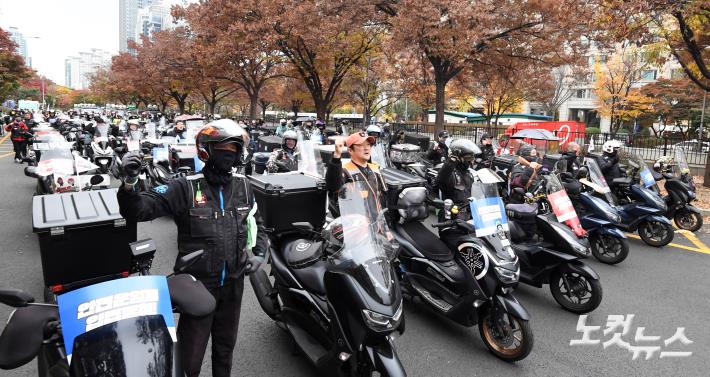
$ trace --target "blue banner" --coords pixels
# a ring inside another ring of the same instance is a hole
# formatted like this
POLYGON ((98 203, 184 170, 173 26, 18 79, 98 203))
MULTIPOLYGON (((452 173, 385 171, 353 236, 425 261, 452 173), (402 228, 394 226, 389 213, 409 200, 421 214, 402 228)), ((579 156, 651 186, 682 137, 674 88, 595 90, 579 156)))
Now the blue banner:
POLYGON ((196 155, 193 157, 194 161, 194 165, 195 169, 194 172, 197 173, 201 171, 204 166, 204 162, 202 162, 196 155))
POLYGON ((500 197, 491 197, 489 198, 470 200, 470 207, 472 219, 469 221, 475 226, 476 232, 476 237, 483 237, 497 232, 500 226, 505 231, 509 231, 504 203, 500 197))
POLYGON ((154 161, 157 162, 164 161, 168 161, 169 159, 169 149, 166 145, 165 147, 157 147, 153 148, 152 152, 154 161))
POLYGON ((655 180, 651 171, 646 167, 645 167, 641 170, 640 175, 642 180, 645 187, 648 188, 656 184, 656 180, 655 180))
POLYGON ((58 296, 59 312, 66 353, 70 362, 75 338, 96 328, 125 319, 153 315, 162 315, 174 342, 176 341, 176 334, 171 301, 165 276, 138 276, 114 280, 93 285, 75 290, 58 296))

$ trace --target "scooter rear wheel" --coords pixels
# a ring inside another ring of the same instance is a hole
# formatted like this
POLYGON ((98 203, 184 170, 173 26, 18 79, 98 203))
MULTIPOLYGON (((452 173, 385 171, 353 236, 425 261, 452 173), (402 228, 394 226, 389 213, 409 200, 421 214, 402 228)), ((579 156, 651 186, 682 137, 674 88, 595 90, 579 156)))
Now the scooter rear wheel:
POLYGON ((577 272, 563 272, 556 270, 550 276, 550 290, 555 300, 565 309, 571 312, 581 314, 590 312, 596 309, 601 303, 603 293, 601 283, 597 280, 577 272), (563 281, 566 280, 567 284, 563 281))
POLYGON ((595 258, 601 262, 607 264, 618 264, 627 258, 629 251, 629 246, 627 240, 623 238, 615 237, 610 235, 594 234, 590 236, 591 251, 595 258))
POLYGON ((672 225, 657 221, 644 221, 639 225, 638 232, 640 237, 648 245, 656 247, 663 247, 670 243, 674 237, 674 230, 672 225))
POLYGON ((681 229, 687 230, 693 232, 694 232, 702 228, 703 224, 703 216, 699 213, 693 212, 685 210, 682 210, 675 213, 674 220, 675 224, 681 229))
POLYGON ((534 341, 533 334, 529 322, 509 313, 502 313, 501 323, 495 325, 490 308, 480 320, 478 324, 480 336, 488 349, 492 353, 497 357, 508 362, 515 362, 523 359, 528 356, 532 349, 534 341))

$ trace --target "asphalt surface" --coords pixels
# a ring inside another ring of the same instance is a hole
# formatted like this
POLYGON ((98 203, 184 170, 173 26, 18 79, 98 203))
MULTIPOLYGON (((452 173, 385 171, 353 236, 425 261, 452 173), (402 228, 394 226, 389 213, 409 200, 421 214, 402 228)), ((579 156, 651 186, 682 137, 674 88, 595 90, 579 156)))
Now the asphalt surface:
MULTIPOLYGON (((604 294, 600 307, 589 315, 587 325, 605 326, 608 315, 636 314, 631 326, 622 339, 633 344, 662 346, 663 351, 690 351, 692 356, 684 358, 660 358, 657 351, 651 360, 632 359, 632 353, 613 345, 605 349, 601 344, 586 346, 570 346, 570 340, 583 336, 575 330, 579 317, 562 309, 554 300, 546 287, 542 289, 521 285, 514 293, 533 316, 531 323, 535 338, 534 349, 528 358, 515 364, 508 364, 497 359, 487 351, 476 328, 466 328, 448 321, 415 304, 405 302, 406 332, 396 341, 400 358, 409 376, 498 376, 508 375, 531 376, 707 376, 710 368, 710 327, 707 322, 710 305, 706 276, 710 268, 710 251, 703 243, 710 244, 710 236, 702 232, 695 243, 677 232, 674 245, 659 249, 646 246, 639 240, 631 239, 631 252, 627 260, 616 266, 608 266, 593 260, 587 261, 601 276, 604 294), (686 346, 678 342, 666 348, 662 342, 673 335, 678 327, 685 327, 685 335, 694 342, 686 346), (659 335, 661 340, 637 344, 634 339, 637 327, 645 327, 644 336, 659 335)), ((41 300, 43 287, 38 238, 32 231, 31 204, 35 181, 23 175, 22 166, 13 163, 12 156, 5 156, 11 149, 9 142, 0 144, 0 288, 21 288, 41 300)), ((238 345, 234 354, 234 376, 312 376, 316 374, 303 357, 294 354, 291 341, 260 309, 247 282, 238 345)), ((157 242, 158 250, 152 271, 156 274, 169 273, 176 254, 176 229, 170 218, 139 224, 139 238, 151 237, 157 242)), ((12 371, 0 371, 0 377, 36 376, 36 361, 12 371)), ((0 306, 0 320, 3 326, 11 311, 7 306, 0 306)), ((201 376, 211 376, 209 349, 201 376)), ((613 334, 603 335, 600 331, 592 334, 592 339, 610 340, 613 334)), ((102 245, 96 244, 96 251, 101 253, 102 245)))

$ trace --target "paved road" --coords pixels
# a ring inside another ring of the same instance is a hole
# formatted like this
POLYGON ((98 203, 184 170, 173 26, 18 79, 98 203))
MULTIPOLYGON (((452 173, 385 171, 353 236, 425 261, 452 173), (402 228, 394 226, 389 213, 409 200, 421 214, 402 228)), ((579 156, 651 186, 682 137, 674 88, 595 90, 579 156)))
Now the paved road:
MULTIPOLYGON (((579 317, 561 309, 554 301, 548 290, 523 286, 516 290, 516 294, 533 316, 532 324, 535 337, 535 349, 526 360, 512 365, 501 362, 487 352, 475 328, 464 328, 434 315, 424 308, 411 304, 406 305, 407 332, 397 340, 399 354, 410 376, 498 376, 508 375, 531 376, 598 376, 602 375, 649 376, 681 375, 686 376, 706 376, 710 365, 710 327, 707 322, 710 305, 706 276, 710 268, 710 251, 702 242, 710 245, 710 237, 703 233, 695 244, 681 234, 676 234, 675 246, 658 249, 647 247, 637 240, 632 240, 632 250, 628 259, 619 266, 607 266, 592 260, 588 262, 601 276, 604 289, 604 298, 600 307, 589 316, 588 325, 605 325, 608 314, 636 314, 631 327, 623 339, 633 343, 636 327, 646 327, 644 335, 659 335, 662 339, 649 345, 662 345, 662 341, 675 333, 677 327, 686 327, 685 334, 695 343, 685 346, 677 342, 671 350, 694 352, 690 358, 659 358, 657 353, 652 360, 632 360, 632 354, 613 345, 605 350, 601 344, 593 346, 570 346, 570 340, 582 338, 575 328, 579 317)), ((37 238, 32 232, 30 210, 34 181, 22 175, 22 167, 13 163, 11 157, 2 157, 8 147, 0 143, 0 260, 0 287, 19 287, 38 297, 42 294, 41 268, 37 238)), ((235 365, 234 376, 311 376, 316 374, 301 357, 292 355, 289 338, 263 314, 247 284, 238 346, 234 357, 235 365)), ((176 253, 175 226, 168 218, 139 225, 139 237, 153 237, 159 248, 153 270, 157 274, 169 272, 176 253)), ((36 362, 16 370, 0 372, 1 377, 36 376, 36 362)), ((9 308, 0 306, 0 323, 4 323, 10 312, 9 308)), ((605 341, 612 338, 596 332, 593 337, 605 341)), ((209 376, 209 361, 206 361, 202 376, 209 376)))

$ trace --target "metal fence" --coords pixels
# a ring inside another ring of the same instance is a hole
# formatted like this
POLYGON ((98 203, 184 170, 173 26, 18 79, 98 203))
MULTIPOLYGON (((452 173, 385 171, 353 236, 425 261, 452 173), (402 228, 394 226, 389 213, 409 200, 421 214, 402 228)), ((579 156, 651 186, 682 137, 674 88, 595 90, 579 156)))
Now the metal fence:
MULTIPOLYGON (((624 134, 620 133, 615 135, 607 133, 599 134, 587 134, 562 131, 561 133, 554 132, 561 140, 574 141, 588 148, 592 143, 595 151, 600 152, 603 144, 607 141, 613 139, 618 140, 648 161, 654 161, 663 156, 672 154, 676 146, 684 148, 689 164, 705 166, 710 150, 710 141, 699 142, 698 140, 689 139, 679 135, 675 136, 658 137, 636 134, 624 134)), ((456 124, 444 124, 443 129, 449 132, 450 138, 465 138, 479 143, 482 135, 487 134, 497 140, 503 138, 508 127, 488 127, 476 125, 456 124)), ((433 139, 436 129, 434 123, 396 123, 390 125, 393 133, 401 131, 426 135, 433 139)))

